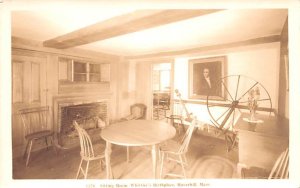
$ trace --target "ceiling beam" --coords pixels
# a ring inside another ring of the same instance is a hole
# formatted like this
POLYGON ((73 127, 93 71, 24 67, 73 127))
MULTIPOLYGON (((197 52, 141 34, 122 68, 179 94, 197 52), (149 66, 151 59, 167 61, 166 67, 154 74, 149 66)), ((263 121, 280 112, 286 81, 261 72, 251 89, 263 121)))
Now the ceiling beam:
POLYGON ((128 60, 141 59, 147 59, 165 57, 172 57, 190 54, 197 54, 210 51, 227 49, 234 48, 249 46, 253 45, 271 43, 276 42, 280 42, 280 35, 272 35, 270 36, 262 37, 241 41, 228 43, 220 44, 209 46, 205 46, 180 50, 160 52, 156 53, 147 54, 131 56, 124 56, 124 58, 128 60))
POLYGON ((143 30, 179 21, 203 15, 212 13, 221 10, 216 10, 212 9, 208 10, 192 9, 173 9, 169 10, 140 10, 127 14, 115 17, 83 28, 61 36, 48 40, 44 41, 43 44, 45 47, 49 47, 61 49, 73 47, 90 43, 126 34, 143 30))

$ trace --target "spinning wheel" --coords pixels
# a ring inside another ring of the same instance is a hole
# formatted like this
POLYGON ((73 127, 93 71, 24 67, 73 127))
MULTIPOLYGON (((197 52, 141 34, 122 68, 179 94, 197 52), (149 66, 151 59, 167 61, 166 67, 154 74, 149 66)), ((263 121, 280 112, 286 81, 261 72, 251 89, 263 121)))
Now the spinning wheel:
MULTIPOLYGON (((250 112, 249 115, 249 121, 256 122, 255 115, 256 111, 264 111, 264 113, 268 113, 270 115, 272 111, 272 102, 270 96, 268 92, 263 85, 256 81, 248 77, 240 75, 232 75, 221 78, 216 84, 215 87, 210 90, 206 100, 207 109, 211 119, 211 123, 224 134, 227 142, 230 141, 232 146, 235 141, 235 137, 234 126, 239 118, 242 111, 250 112)), ((229 150, 232 148, 228 148, 229 150)))

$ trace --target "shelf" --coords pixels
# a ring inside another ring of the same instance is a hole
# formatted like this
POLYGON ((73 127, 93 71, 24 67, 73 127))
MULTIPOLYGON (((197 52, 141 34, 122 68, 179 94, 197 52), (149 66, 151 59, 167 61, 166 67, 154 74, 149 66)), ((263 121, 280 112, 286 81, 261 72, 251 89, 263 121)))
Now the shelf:
POLYGON ((262 123, 265 121, 261 120, 257 119, 258 120, 251 120, 248 118, 243 118, 243 120, 249 123, 256 123, 254 124, 258 123, 262 123))
POLYGON ((80 61, 72 59, 66 58, 59 58, 59 67, 60 73, 59 78, 59 82, 62 83, 68 84, 69 83, 90 83, 88 82, 97 83, 104 82, 108 83, 110 80, 110 64, 106 63, 95 63, 87 62, 80 60, 80 61))

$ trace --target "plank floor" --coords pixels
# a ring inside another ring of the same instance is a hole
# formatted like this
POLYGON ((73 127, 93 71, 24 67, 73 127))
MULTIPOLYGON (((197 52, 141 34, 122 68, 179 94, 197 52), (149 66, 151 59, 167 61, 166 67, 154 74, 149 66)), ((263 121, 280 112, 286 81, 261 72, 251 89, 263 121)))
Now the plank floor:
MULTIPOLYGON (((236 167, 238 159, 238 152, 237 148, 229 152, 226 151, 226 145, 224 140, 204 135, 196 131, 192 138, 187 155, 187 159, 189 164, 187 168, 187 174, 188 178, 237 178, 236 171, 236 167)), ((52 148, 42 150, 32 153, 29 166, 25 168, 25 160, 21 158, 13 159, 13 179, 74 179, 77 171, 80 160, 80 147, 69 149, 70 150, 61 151, 56 155, 52 148)), ((147 179, 152 178, 152 170, 151 151, 146 148, 136 147, 131 147, 130 152, 131 163, 126 163, 126 148, 124 147, 113 145, 111 163, 114 177, 118 179, 147 179)), ((106 176, 105 169, 101 169, 98 161, 94 161, 90 163, 88 175, 88 179, 105 179, 106 176)), ((175 172, 180 170, 180 167, 172 162, 166 162, 165 165, 164 171, 170 171, 175 172)))

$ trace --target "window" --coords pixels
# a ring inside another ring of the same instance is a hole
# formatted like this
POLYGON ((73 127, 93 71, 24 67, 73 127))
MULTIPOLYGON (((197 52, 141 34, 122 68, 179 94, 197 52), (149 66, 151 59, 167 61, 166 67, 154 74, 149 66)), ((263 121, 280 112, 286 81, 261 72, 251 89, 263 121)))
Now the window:
POLYGON ((171 68, 171 64, 169 63, 163 63, 159 64, 154 64, 153 67, 153 91, 169 91, 170 89, 170 82, 171 72, 170 74, 171 68))

